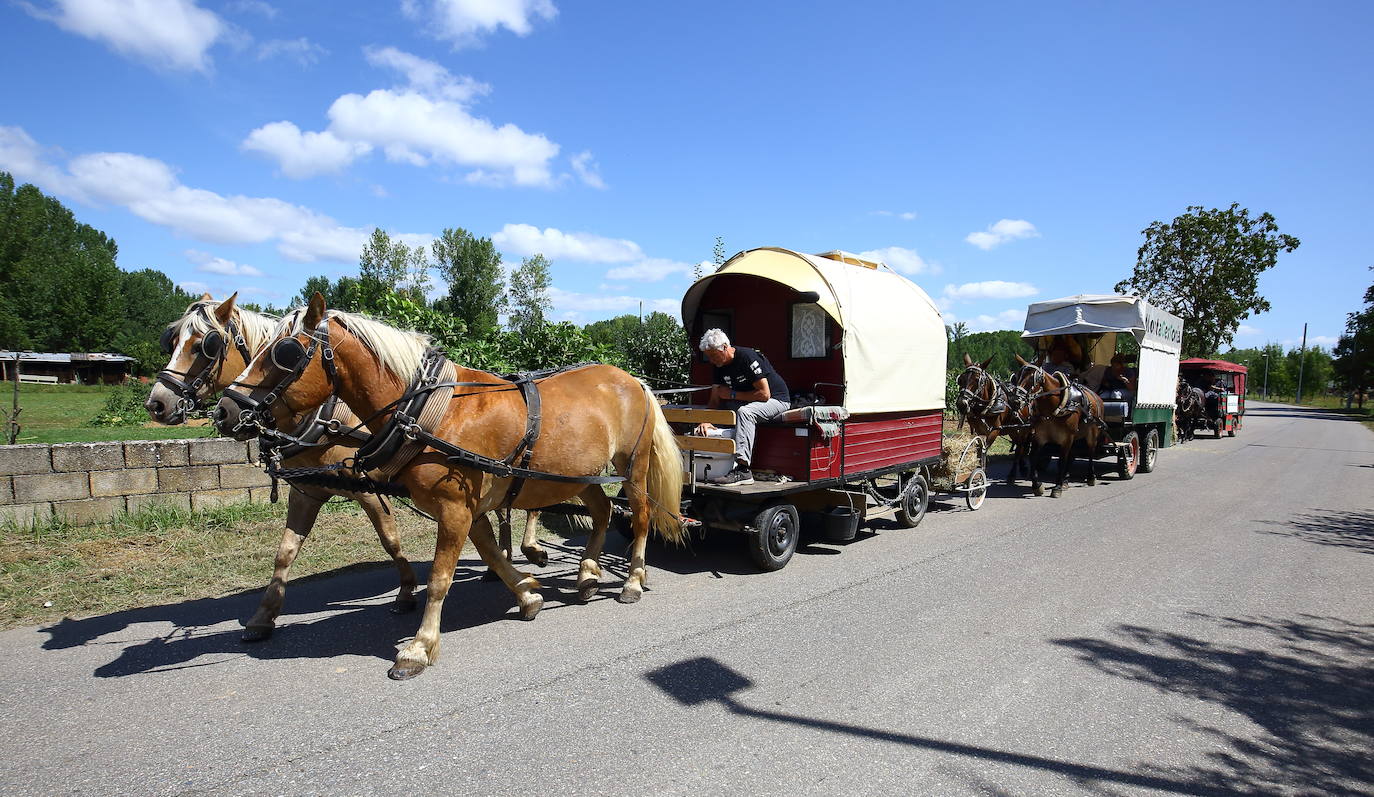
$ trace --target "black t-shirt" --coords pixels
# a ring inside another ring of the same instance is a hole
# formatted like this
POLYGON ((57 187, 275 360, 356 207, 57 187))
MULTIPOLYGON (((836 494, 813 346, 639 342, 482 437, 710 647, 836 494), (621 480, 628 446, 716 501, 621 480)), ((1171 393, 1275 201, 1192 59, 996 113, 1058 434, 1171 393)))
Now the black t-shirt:
POLYGON ((748 347, 736 346, 734 358, 724 366, 714 368, 714 381, 718 384, 723 384, 736 391, 751 391, 755 389, 754 385, 759 379, 766 378, 769 386, 771 397, 785 402, 790 402, 790 395, 785 382, 776 372, 771 364, 764 355, 748 347))

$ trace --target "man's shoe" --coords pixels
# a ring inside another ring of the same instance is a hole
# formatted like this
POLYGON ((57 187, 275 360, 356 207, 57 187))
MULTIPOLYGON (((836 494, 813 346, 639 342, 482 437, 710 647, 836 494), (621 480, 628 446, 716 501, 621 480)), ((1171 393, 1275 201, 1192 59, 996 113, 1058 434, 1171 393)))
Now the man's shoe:
POLYGON ((712 484, 721 485, 745 485, 754 483, 752 472, 747 468, 742 468, 738 467, 723 476, 709 480, 712 484))

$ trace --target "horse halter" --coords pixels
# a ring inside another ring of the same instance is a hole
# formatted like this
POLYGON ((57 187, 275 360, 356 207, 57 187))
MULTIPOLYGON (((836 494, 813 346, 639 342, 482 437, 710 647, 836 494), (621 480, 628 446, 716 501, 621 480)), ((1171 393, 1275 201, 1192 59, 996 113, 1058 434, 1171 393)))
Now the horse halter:
POLYGON ((960 387, 960 394, 956 401, 956 407, 964 416, 977 415, 982 415, 986 409, 995 403, 1000 384, 997 380, 993 378, 983 369, 976 365, 970 365, 964 371, 960 378, 974 370, 978 376, 978 381, 974 388, 960 387), (984 386, 990 383, 991 387, 988 398, 984 399, 982 395, 984 386))
POLYGON ((267 381, 252 385, 236 381, 222 394, 240 407, 239 419, 233 431, 255 425, 261 432, 277 429, 270 407, 281 398, 286 389, 301 377, 318 351, 333 395, 337 388, 337 376, 334 363, 334 350, 329 341, 329 319, 325 317, 309 336, 309 345, 305 346, 294 336, 285 337, 272 344, 269 355, 273 367, 282 372, 282 378, 269 387, 267 381), (261 399, 256 399, 249 393, 234 390, 235 385, 253 390, 267 387, 268 393, 261 399))
MULTIPOLYGON (((200 391, 222 369, 227 354, 226 335, 233 341, 245 363, 251 362, 252 358, 245 339, 232 319, 224 324, 225 332, 213 328, 202 336, 195 350, 196 357, 187 371, 179 371, 169 368, 162 369, 157 376, 157 381, 178 396, 177 408, 186 413, 200 409, 200 391), (202 362, 203 366, 197 372, 197 365, 202 362)), ((168 327, 160 337, 159 344, 163 353, 169 356, 174 352, 177 338, 174 328, 168 327)))

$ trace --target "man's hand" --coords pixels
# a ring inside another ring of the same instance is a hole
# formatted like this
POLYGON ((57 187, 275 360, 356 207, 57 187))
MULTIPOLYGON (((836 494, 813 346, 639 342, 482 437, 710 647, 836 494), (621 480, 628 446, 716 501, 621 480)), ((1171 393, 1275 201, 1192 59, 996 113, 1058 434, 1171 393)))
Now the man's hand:
POLYGON ((710 423, 703 422, 697 425, 695 429, 695 435, 704 437, 709 436, 709 432, 716 430, 718 428, 710 423))

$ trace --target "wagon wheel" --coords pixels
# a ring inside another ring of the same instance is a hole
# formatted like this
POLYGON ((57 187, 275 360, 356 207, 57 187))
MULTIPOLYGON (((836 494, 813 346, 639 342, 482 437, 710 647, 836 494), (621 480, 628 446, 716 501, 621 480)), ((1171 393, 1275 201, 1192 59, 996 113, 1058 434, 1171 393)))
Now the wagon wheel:
POLYGON ((1141 444, 1138 432, 1130 431, 1120 445, 1118 457, 1118 474, 1122 480, 1129 480, 1133 478, 1139 467, 1141 459, 1141 444))
POLYGON ((984 468, 980 467, 972 471, 965 487, 965 500, 970 511, 977 511, 983 504, 987 495, 988 481, 984 468))
POLYGON ((1222 435, 1222 429, 1223 423, 1221 420, 1217 420, 1214 425, 1214 439, 1220 439, 1222 435))
POLYGON ((965 472, 965 469, 980 468, 986 469, 987 459, 987 443, 983 437, 979 436, 969 440, 962 450, 955 464, 953 471, 956 478, 961 473, 965 472), (967 460, 971 453, 975 459, 976 465, 967 460))
POLYGON ((907 480, 898 499, 896 516, 899 523, 905 528, 914 528, 919 525, 927 510, 929 499, 929 487, 926 478, 919 472, 914 474, 907 480))
POLYGON ((751 556, 757 565, 765 571, 776 571, 785 566, 795 552, 799 538, 800 522, 797 509, 790 504, 778 504, 764 508, 755 518, 749 536, 749 547, 751 556))
POLYGON ((1160 444, 1160 435, 1158 429, 1150 429, 1147 434, 1139 465, 1138 472, 1147 473, 1154 471, 1160 444))

